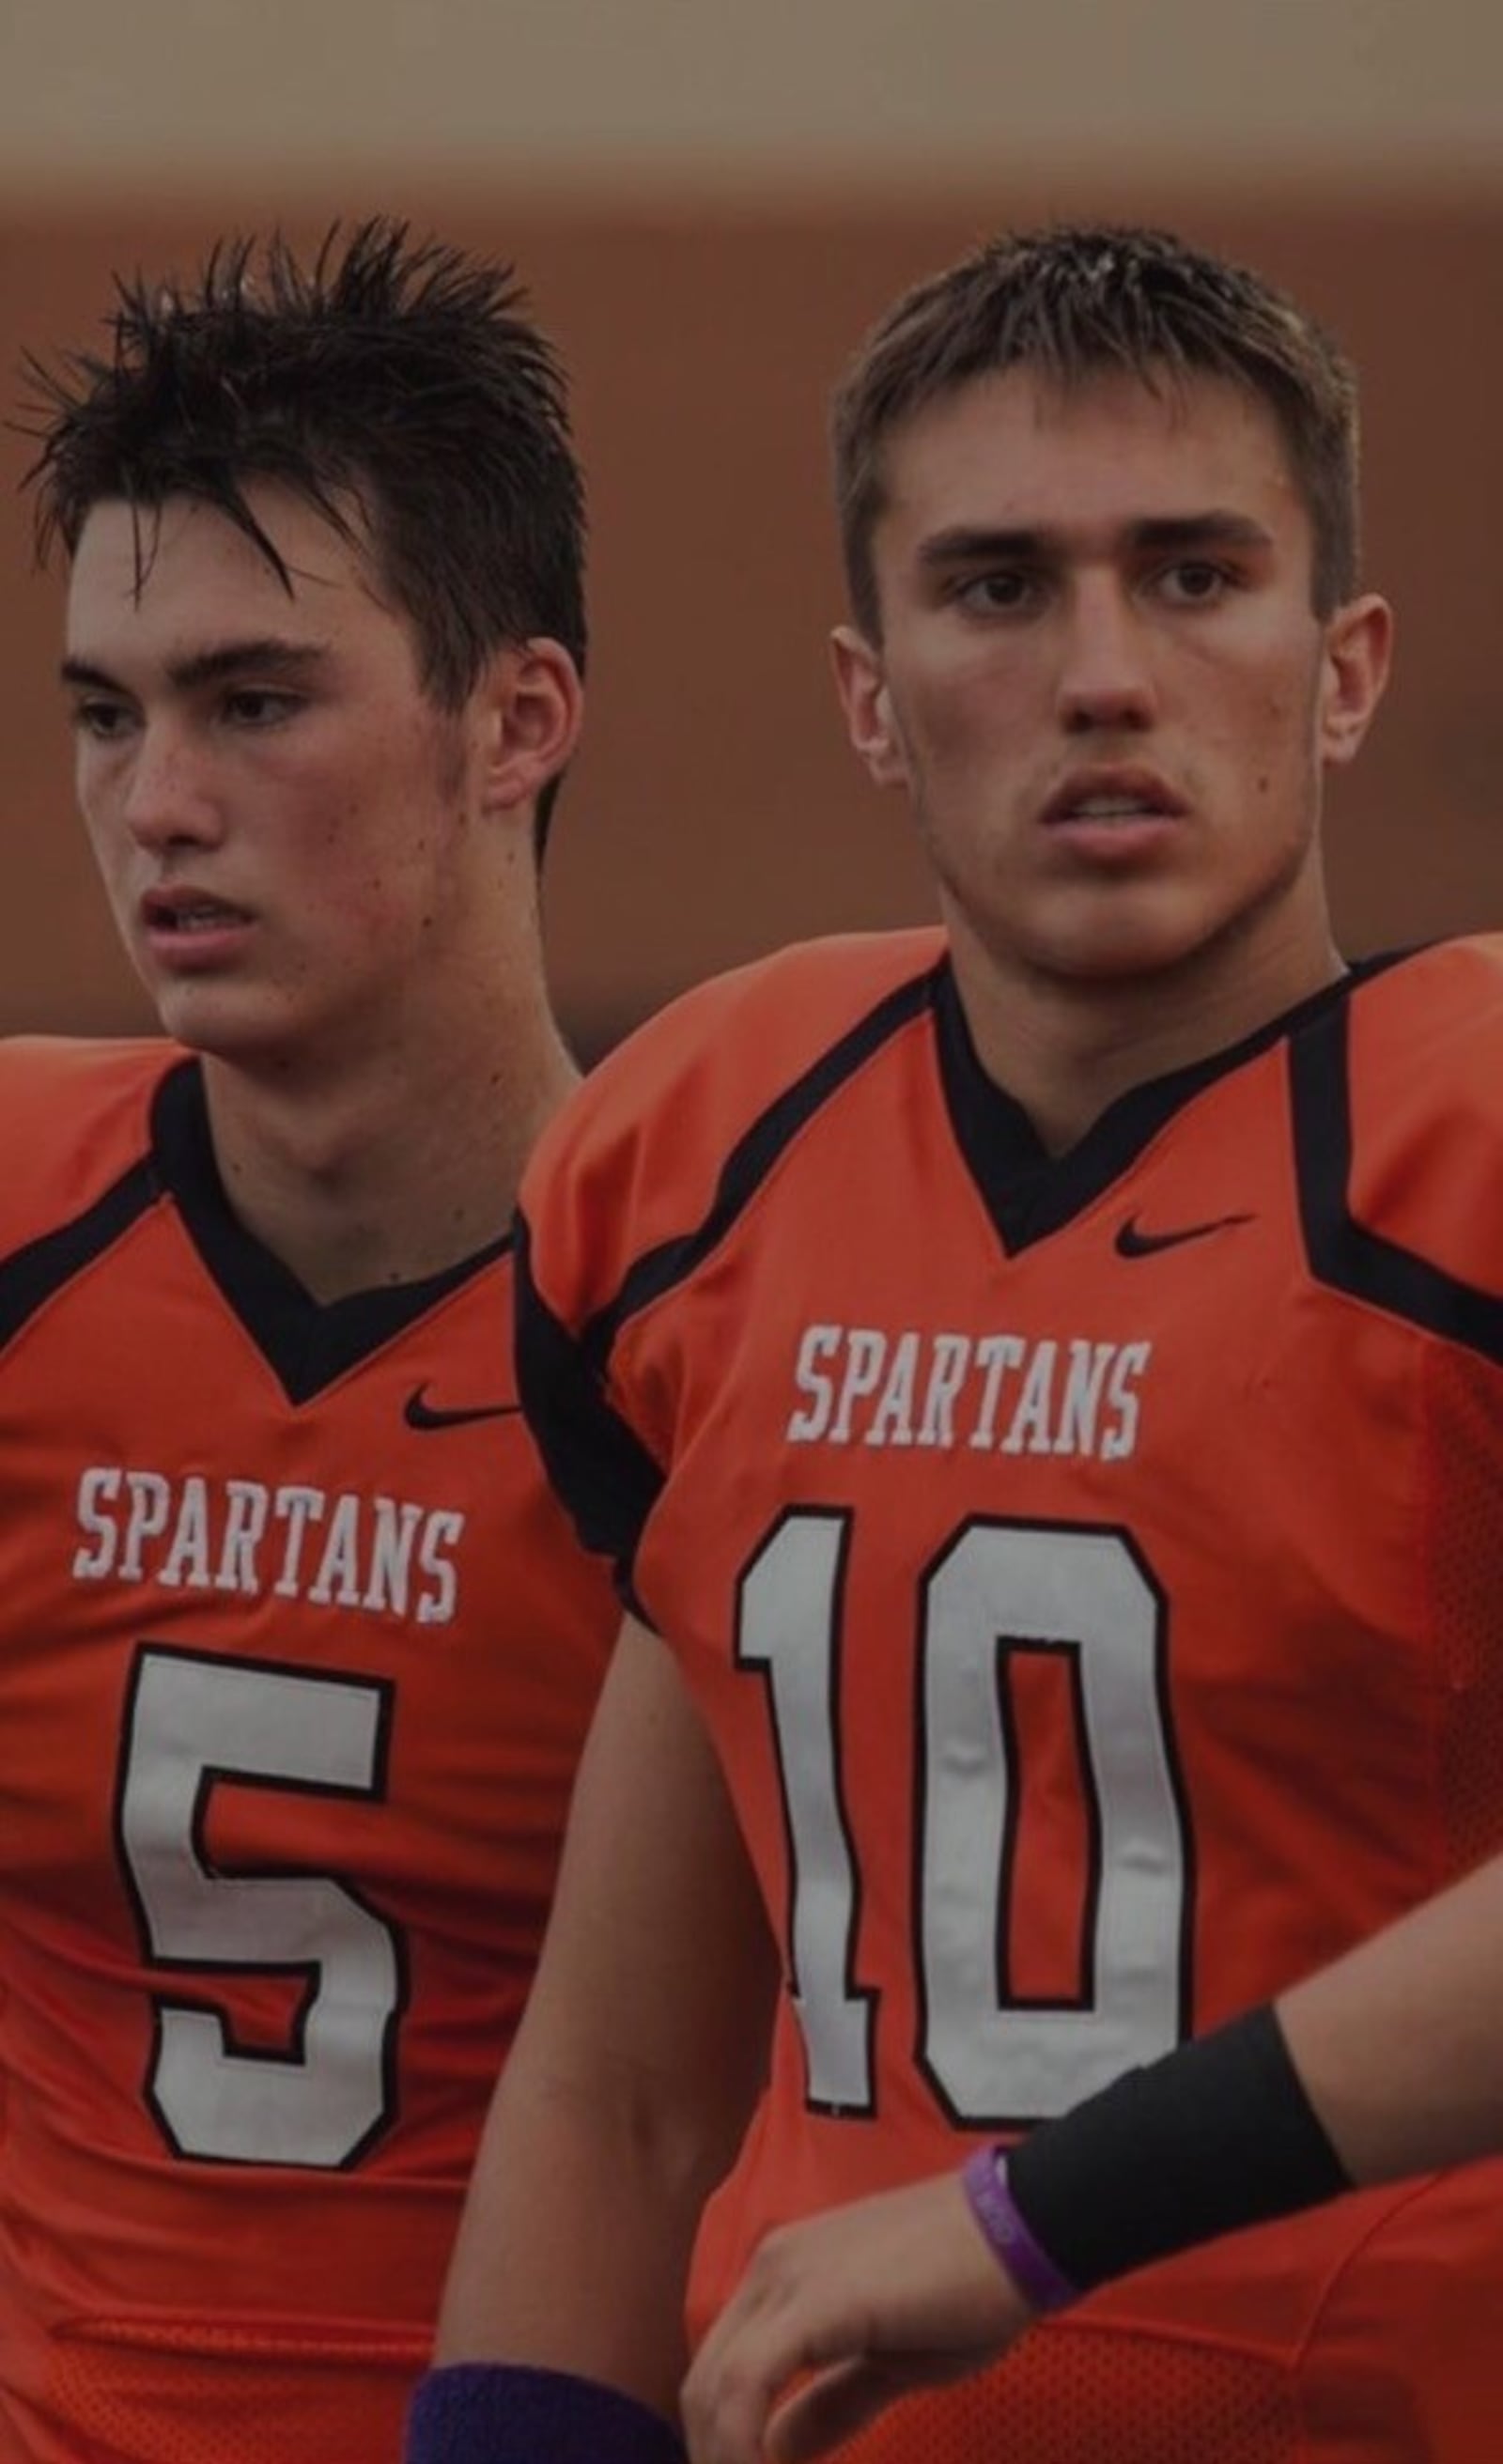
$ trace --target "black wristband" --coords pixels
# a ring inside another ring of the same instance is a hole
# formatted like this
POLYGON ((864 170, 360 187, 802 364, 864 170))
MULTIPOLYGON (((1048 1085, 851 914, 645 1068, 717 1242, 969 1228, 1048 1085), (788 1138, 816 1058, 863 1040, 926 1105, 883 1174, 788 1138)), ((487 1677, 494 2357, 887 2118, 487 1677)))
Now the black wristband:
POLYGON ((1266 2005, 1146 2067, 1138 2069, 1021 2142, 1008 2155, 1008 2187, 1025 2222, 1064 2277, 1082 2291, 1203 2241, 1316 2204, 1352 2186, 1294 2071, 1273 2006, 1266 2005))

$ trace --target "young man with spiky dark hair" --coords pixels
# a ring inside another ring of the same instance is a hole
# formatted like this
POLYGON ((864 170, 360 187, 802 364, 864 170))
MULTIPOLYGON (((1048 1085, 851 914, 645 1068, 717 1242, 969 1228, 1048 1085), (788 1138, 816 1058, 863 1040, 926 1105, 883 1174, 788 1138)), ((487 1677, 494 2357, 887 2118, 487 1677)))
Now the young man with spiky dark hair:
MULTIPOLYGON (((1503 954, 1485 940, 1347 965, 1333 943, 1318 840, 1324 773, 1357 754, 1386 681, 1391 615, 1357 578, 1357 428, 1351 372, 1312 320, 1257 277, 1152 231, 1082 229, 1001 239, 899 301, 856 360, 836 407, 837 484, 853 607, 834 649, 849 734, 873 780, 910 801, 936 883, 941 929, 812 944, 699 989, 615 1053, 544 1137, 523 1187, 518 1291, 520 1390, 558 1488, 633 1601, 582 1770, 547 1957, 495 2109, 411 2443, 423 2464, 583 2456, 753 2464, 789 2376, 830 2364, 769 2450, 930 2464, 1491 2464, 1503 2408, 1503 2172, 1484 2166, 1349 2197, 1320 2113, 1368 2182, 1387 2163, 1316 2062, 1309 2100, 1273 2003, 1291 1987, 1503 1846, 1503 954), (1125 2163, 1102 2214, 1035 2129, 1108 2090, 1107 2136, 1164 2153, 1162 2063, 1190 2099, 1189 2163, 1125 2163), (959 2235, 969 2261, 959 2325, 924 2296, 959 2235), (989 2370, 1026 2304, 1059 2311, 989 2370), (1177 2255, 1197 2235, 1256 2217, 1258 2229, 1177 2255), (719 2314, 684 2396, 686 2350, 719 2314)), ((1420 2162, 1488 2143, 1419 2132, 1420 2162)))
POLYGON ((160 1040, 16 1040, 0 1048, 0 1311, 9 1511, 0 1533, 0 2455, 7 2464, 362 2464, 396 2450, 408 2387, 421 2365, 486 2096, 507 2050, 540 1944, 572 1772, 615 1624, 604 1572, 584 1558, 543 1483, 509 1374, 510 1212, 526 1152, 577 1074, 549 1010, 540 941, 538 855, 581 718, 583 504, 560 366, 509 273, 377 221, 302 261, 281 241, 220 247, 197 282, 123 286, 109 352, 35 369, 39 539, 69 561, 63 683, 73 715, 78 801, 121 935, 162 1018, 160 1040))

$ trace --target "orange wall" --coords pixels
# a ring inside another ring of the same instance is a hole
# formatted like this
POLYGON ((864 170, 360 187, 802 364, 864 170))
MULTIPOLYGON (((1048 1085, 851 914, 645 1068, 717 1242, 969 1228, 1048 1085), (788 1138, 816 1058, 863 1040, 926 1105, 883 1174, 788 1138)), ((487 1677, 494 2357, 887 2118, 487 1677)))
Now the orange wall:
MULTIPOLYGON (((586 1045, 595 1045, 696 975, 808 931, 904 920, 929 912, 901 805, 868 790, 843 743, 827 677, 824 637, 841 606, 825 487, 823 415, 828 385, 864 325, 897 287, 1004 221, 1037 218, 1054 200, 1003 193, 888 209, 829 200, 753 213, 707 198, 700 208, 451 198, 409 184, 400 208, 454 239, 516 256, 575 370, 580 434, 592 483, 594 648, 588 740, 560 811, 549 886, 549 928, 560 1003, 586 1045)), ((1091 203, 1165 220, 1285 279, 1335 325, 1363 369, 1367 401, 1368 576, 1399 603, 1398 681, 1369 750, 1336 800, 1330 845, 1340 925, 1354 950, 1503 919, 1503 702, 1494 680, 1503 651, 1503 454, 1494 432, 1503 382, 1503 195, 1349 199, 1138 191, 1091 203)), ((138 995, 115 951, 71 809, 55 671, 60 582, 30 571, 28 513, 11 486, 26 464, 24 440, 0 439, 0 639, 5 644, 6 848, 0 878, 0 1025, 111 1029, 144 1023, 138 995)), ((6 363, 87 337, 103 308, 111 265, 188 265, 218 229, 255 227, 266 206, 207 197, 196 205, 0 211, 0 340, 6 363)), ((329 218, 316 203, 287 219, 304 236, 329 218)), ((394 205, 387 195, 341 200, 347 211, 394 205)))

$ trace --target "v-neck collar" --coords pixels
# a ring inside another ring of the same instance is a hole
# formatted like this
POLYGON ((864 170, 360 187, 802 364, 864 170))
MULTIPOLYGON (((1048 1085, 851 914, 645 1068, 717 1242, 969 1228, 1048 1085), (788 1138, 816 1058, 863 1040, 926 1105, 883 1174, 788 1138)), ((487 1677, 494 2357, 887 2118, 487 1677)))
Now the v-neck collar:
POLYGON ((1113 1185, 1171 1117, 1203 1089, 1348 1000, 1355 988, 1408 953, 1395 953, 1357 962, 1338 978, 1229 1046, 1127 1090, 1107 1107, 1082 1137, 1062 1155, 1050 1155, 1022 1105, 988 1075, 979 1059, 949 959, 941 963, 935 978, 935 1029, 940 1075, 956 1140, 1005 1249, 1015 1254, 1068 1225, 1113 1185))
POLYGON ((168 1071, 156 1090, 151 1112, 152 1161, 160 1183, 172 1196, 188 1235, 213 1283, 295 1404, 308 1401, 510 1248, 510 1231, 454 1266, 415 1282, 378 1287, 324 1303, 315 1299, 282 1262, 240 1223, 226 1197, 211 1141, 202 1067, 190 1057, 168 1071))

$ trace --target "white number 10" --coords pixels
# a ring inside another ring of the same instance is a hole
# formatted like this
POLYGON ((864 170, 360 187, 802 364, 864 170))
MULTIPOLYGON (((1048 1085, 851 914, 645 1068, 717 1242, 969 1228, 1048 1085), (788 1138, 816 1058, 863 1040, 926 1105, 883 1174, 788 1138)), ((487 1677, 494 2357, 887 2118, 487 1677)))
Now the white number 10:
MULTIPOLYGON (((1136 1550, 1119 1530, 978 1521, 961 1528, 933 1564, 919 1591, 914 1897, 921 2020, 918 2060, 943 2108, 961 2125, 1028 2123, 1056 2114, 1133 2066, 1170 2049, 1184 2032, 1188 1994, 1189 1860, 1164 1680, 1164 1601, 1136 1550), (1028 1776, 1008 1708, 1012 1658, 1032 1651, 1065 1655, 1073 1690, 1090 1872, 1085 1879, 1086 1990, 1080 1999, 1047 2007, 1005 1996, 1007 1875, 1028 1776)), ((840 1623, 851 1518, 844 1512, 794 1511, 770 1535, 743 1577, 737 1661, 765 1676, 784 1793, 790 1865, 789 1948, 792 1990, 805 2036, 810 2104, 856 2113, 872 2110, 873 1996, 855 1980, 860 1887, 842 1792, 840 1623)))

